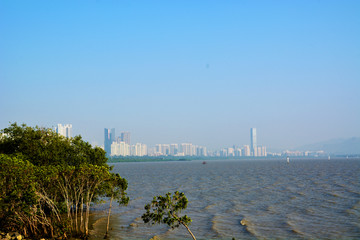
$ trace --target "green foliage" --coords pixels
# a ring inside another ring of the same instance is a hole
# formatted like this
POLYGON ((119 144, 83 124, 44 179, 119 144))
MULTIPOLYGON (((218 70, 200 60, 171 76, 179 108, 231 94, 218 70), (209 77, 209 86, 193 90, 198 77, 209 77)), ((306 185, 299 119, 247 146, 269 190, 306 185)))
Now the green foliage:
POLYGON ((108 212, 108 216, 106 230, 104 238, 105 240, 108 236, 108 234, 110 222, 110 217, 112 205, 113 200, 115 199, 119 204, 120 205, 127 205, 129 201, 129 197, 127 197, 127 193, 125 192, 128 186, 127 180, 123 178, 121 178, 119 174, 115 174, 113 172, 110 176, 110 178, 106 181, 101 189, 104 193, 103 195, 110 198, 110 203, 108 212))
POLYGON ((111 196, 121 204, 127 205, 129 199, 126 195, 127 181, 116 174, 110 173, 111 168, 106 164, 107 160, 104 149, 93 147, 79 136, 69 139, 59 135, 50 129, 35 127, 29 127, 24 124, 20 126, 15 123, 0 131, 0 230, 21 232, 25 236, 54 238, 58 237, 79 236, 87 236, 89 232, 90 205, 101 197, 111 196))
POLYGON ((107 197, 112 198, 117 200, 120 205, 127 205, 129 201, 129 197, 127 195, 126 191, 128 187, 128 183, 126 179, 121 177, 119 174, 116 174, 112 173, 109 179, 105 184, 102 189, 106 192, 103 194, 107 197))
POLYGON ((172 228, 176 228, 181 225, 185 226, 193 238, 196 239, 188 227, 191 222, 191 218, 186 215, 182 216, 179 216, 179 213, 187 207, 188 201, 184 193, 176 191, 174 194, 168 193, 164 196, 159 195, 153 198, 153 201, 149 204, 145 205, 146 213, 142 215, 142 218, 145 223, 157 224, 164 223, 168 225, 172 228))
POLYGON ((11 231, 21 231, 31 236, 42 234, 40 235, 50 234, 46 230, 52 223, 60 224, 58 212, 54 204, 47 196, 46 192, 42 189, 38 180, 39 169, 28 161, 23 159, 22 156, 8 156, 0 153, 0 225, 2 230, 11 231))
POLYGON ((16 219, 19 218, 15 215, 19 212, 23 212, 25 214, 30 214, 31 210, 31 205, 35 204, 37 200, 34 177, 34 166, 27 161, 23 161, 20 157, 11 157, 1 154, 0 159, 0 226, 4 226, 6 224, 10 229, 15 227, 17 223, 16 219))
POLYGON ((78 166, 81 164, 86 163, 96 165, 106 165, 107 158, 106 158, 104 150, 98 147, 93 148, 90 144, 82 140, 81 135, 70 139, 62 136, 49 129, 37 127, 29 127, 24 124, 20 126, 13 122, 9 127, 2 130, 3 135, 0 139, 0 153, 9 154, 21 154, 28 160, 35 165, 65 165, 78 166))

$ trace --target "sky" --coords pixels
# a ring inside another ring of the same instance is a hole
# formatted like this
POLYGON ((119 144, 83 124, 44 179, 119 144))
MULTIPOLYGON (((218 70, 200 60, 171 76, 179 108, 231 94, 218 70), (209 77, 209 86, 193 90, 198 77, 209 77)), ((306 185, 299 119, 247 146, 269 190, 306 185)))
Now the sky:
POLYGON ((0 129, 6 128, 12 122, 23 123, 32 126, 52 127, 60 123, 73 125, 73 132, 93 144, 102 145, 104 140, 104 128, 115 128, 118 136, 123 131, 131 132, 132 143, 141 142, 147 144, 188 142, 214 149, 236 145, 250 144, 250 128, 257 127, 258 145, 265 145, 270 149, 288 149, 307 144, 339 138, 360 137, 360 0, 295 0, 177 1, 76 0, 30 1, 0 0, 0 129))

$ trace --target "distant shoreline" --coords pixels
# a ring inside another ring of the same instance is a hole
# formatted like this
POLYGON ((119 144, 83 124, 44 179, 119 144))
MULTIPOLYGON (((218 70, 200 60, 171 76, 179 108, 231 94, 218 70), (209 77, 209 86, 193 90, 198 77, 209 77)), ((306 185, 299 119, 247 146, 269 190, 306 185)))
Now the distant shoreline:
MULTIPOLYGON (((110 157, 107 163, 136 162, 173 162, 202 161, 225 160, 239 160, 243 161, 266 160, 270 161, 273 160, 284 160, 285 162, 287 156, 282 156, 260 157, 203 157, 190 157, 192 156, 178 157, 171 156, 155 157, 148 156, 140 157, 134 157, 110 157)), ((328 156, 320 156, 316 157, 312 156, 290 156, 290 159, 295 160, 328 160, 328 156)), ((360 159, 360 155, 352 155, 346 156, 341 155, 337 156, 331 156, 331 160, 340 159, 360 159)))

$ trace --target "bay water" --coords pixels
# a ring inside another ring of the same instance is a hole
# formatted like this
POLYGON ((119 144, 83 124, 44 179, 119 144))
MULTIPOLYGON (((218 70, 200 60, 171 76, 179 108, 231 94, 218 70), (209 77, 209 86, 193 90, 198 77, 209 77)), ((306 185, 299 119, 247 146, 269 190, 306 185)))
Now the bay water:
MULTIPOLYGON (((285 160, 210 160, 203 164, 199 161, 115 163, 113 171, 127 179, 129 184, 127 192, 130 199, 129 206, 120 206, 114 204, 110 220, 110 239, 149 239, 155 236, 161 239, 192 239, 183 226, 173 230, 166 225, 154 225, 144 224, 141 218, 145 204, 150 203, 154 196, 163 195, 177 191, 184 192, 189 201, 187 209, 181 213, 190 216, 192 221, 189 227, 198 239, 355 239, 360 239, 360 159, 333 159, 329 160, 313 159, 291 160, 288 165, 285 160)), ((102 239, 106 228, 108 203, 96 205, 96 210, 92 217, 92 239, 102 239)))

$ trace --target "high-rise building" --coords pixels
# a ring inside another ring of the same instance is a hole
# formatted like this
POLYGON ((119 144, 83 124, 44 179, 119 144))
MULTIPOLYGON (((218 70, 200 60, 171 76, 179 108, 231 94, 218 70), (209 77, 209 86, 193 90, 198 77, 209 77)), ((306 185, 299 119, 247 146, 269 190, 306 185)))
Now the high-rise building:
POLYGON ((162 144, 162 154, 165 155, 170 155, 170 145, 168 144, 162 144))
POLYGON ((133 155, 136 156, 143 156, 147 155, 147 145, 145 144, 140 143, 136 143, 136 145, 132 145, 135 147, 135 152, 131 154, 133 155))
POLYGON ((207 151, 206 147, 201 146, 197 146, 196 151, 196 156, 207 156, 207 151))
POLYGON ((170 144, 170 155, 174 156, 175 155, 178 153, 178 144, 170 144))
POLYGON ((242 154, 241 148, 236 148, 234 154, 235 152, 235 156, 239 157, 243 155, 242 154))
POLYGON ((121 141, 125 142, 126 144, 130 145, 130 132, 122 132, 121 135, 121 141))
POLYGON ((261 145, 260 147, 259 145, 257 148, 257 156, 263 156, 262 149, 261 145))
POLYGON ((56 128, 55 129, 56 133, 57 133, 65 137, 70 138, 72 137, 72 124, 67 124, 61 125, 63 124, 58 124, 56 128))
POLYGON ((194 155, 192 153, 192 144, 190 143, 183 143, 181 144, 180 145, 180 153, 181 151, 184 155, 185 156, 190 156, 194 155))
POLYGON ((266 158, 267 154, 266 146, 263 146, 262 149, 262 156, 265 156, 266 158))
POLYGON ((228 155, 227 149, 224 148, 220 150, 220 156, 223 157, 227 157, 228 155))
POLYGON ((171 155, 171 153, 170 144, 156 144, 156 153, 159 155, 171 155))
POLYGON ((244 145, 243 152, 243 154, 241 155, 246 156, 250 156, 250 149, 249 145, 244 145))
POLYGON ((131 146, 127 144, 124 142, 119 142, 113 141, 111 145, 111 154, 108 155, 115 156, 127 156, 131 155, 131 146))
POLYGON ((110 129, 104 128, 104 149, 107 155, 110 155, 111 153, 111 145, 115 140, 115 128, 110 129))
POLYGON ((234 148, 227 148, 227 156, 234 156, 235 155, 234 152, 234 148))
POLYGON ((156 150, 155 149, 156 154, 160 154, 161 156, 162 152, 162 144, 156 144, 155 148, 156 150))
POLYGON ((257 156, 257 143, 256 128, 251 128, 250 131, 250 151, 252 156, 257 156))

